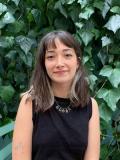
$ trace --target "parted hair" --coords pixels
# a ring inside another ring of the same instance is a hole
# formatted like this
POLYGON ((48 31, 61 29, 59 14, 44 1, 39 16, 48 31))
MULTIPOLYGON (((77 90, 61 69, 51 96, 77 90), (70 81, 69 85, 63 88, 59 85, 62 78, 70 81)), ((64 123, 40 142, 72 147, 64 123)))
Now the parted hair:
POLYGON ((65 31, 60 30, 56 30, 48 33, 41 39, 39 44, 38 47, 34 70, 32 76, 30 83, 30 87, 28 91, 26 93, 28 94, 28 98, 31 97, 32 97, 32 101, 33 99, 35 103, 35 110, 36 112, 41 111, 45 112, 47 110, 52 107, 52 106, 54 103, 54 96, 53 91, 51 85, 51 80, 48 75, 45 66, 45 58, 46 50, 50 47, 56 48, 55 40, 56 38, 60 40, 63 44, 75 50, 75 52, 79 62, 79 66, 77 70, 71 85, 71 87, 69 95, 70 100, 72 105, 76 107, 83 107, 87 104, 89 100, 89 96, 88 85, 86 78, 85 69, 82 63, 82 56, 80 44, 78 42, 71 34, 65 31))

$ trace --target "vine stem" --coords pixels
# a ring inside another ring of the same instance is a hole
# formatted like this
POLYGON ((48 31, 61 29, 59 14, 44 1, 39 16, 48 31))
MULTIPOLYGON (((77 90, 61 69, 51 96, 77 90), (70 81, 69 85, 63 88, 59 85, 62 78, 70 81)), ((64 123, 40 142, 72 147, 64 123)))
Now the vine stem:
POLYGON ((107 78, 99 89, 94 96, 94 99, 96 97, 99 91, 103 88, 107 81, 107 78))

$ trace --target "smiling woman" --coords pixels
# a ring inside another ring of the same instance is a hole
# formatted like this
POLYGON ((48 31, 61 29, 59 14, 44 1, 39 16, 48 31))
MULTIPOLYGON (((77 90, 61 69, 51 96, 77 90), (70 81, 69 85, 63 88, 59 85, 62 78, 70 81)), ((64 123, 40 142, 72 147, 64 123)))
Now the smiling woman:
MULTIPOLYGON (((78 62, 77 57, 74 49, 72 48, 70 48, 65 45, 57 38, 55 40, 55 48, 51 47, 47 49, 45 59, 45 66, 47 73, 51 80, 51 84, 53 88, 56 88, 55 85, 59 85, 70 86, 74 77, 78 67, 79 67, 79 60, 78 62)), ((67 92, 65 96, 69 96, 67 94, 67 92)))
POLYGON ((99 158, 100 137, 99 118, 98 106, 95 100, 89 95, 88 90, 88 86, 85 75, 84 70, 82 63, 82 57, 79 43, 77 42, 71 34, 65 31, 54 31, 45 35, 41 40, 38 51, 38 55, 36 59, 36 65, 32 76, 31 85, 30 89, 23 95, 17 114, 13 138, 13 150, 12 154, 13 160, 47 160, 45 159, 54 160, 60 160, 64 159, 69 160, 98 160, 99 158), (22 125, 22 131, 20 130, 22 125))

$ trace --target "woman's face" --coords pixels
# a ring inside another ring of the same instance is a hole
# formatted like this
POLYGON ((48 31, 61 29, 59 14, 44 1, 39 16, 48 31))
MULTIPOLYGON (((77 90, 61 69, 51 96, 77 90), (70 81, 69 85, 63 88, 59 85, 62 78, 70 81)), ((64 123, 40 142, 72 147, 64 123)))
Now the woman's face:
POLYGON ((56 83, 57 84, 71 84, 72 81, 75 75, 76 71, 79 66, 77 57, 75 52, 73 48, 70 48, 65 45, 57 38, 55 40, 56 48, 49 47, 46 51, 45 56, 45 64, 46 70, 48 75, 51 80, 52 84, 56 83))

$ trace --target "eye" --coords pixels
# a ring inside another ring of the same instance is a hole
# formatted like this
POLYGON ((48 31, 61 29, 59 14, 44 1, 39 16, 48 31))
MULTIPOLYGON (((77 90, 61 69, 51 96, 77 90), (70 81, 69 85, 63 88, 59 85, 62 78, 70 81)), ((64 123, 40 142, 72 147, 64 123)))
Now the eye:
POLYGON ((71 53, 67 53, 66 52, 65 57, 69 58, 73 56, 72 55, 71 53))
POLYGON ((47 58, 45 59, 51 60, 55 58, 55 56, 53 55, 49 55, 45 57, 47 58))

